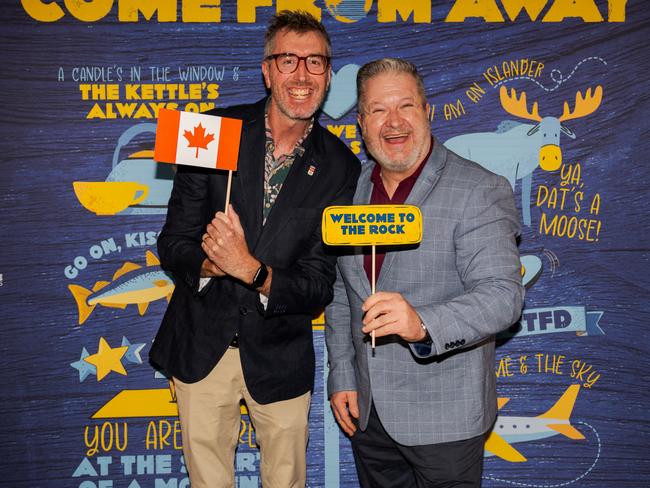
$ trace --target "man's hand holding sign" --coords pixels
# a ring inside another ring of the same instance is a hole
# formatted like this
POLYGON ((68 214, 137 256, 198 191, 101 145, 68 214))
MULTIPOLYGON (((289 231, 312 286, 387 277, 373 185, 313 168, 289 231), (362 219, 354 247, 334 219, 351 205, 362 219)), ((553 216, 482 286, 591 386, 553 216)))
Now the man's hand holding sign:
POLYGON ((427 335, 426 329, 422 326, 422 321, 413 306, 399 293, 381 291, 371 295, 364 303, 361 310, 365 311, 363 333, 370 333, 372 337, 382 337, 394 334, 409 342, 418 342, 424 340, 427 335))
POLYGON ((424 339, 427 334, 420 318, 415 310, 401 294, 388 292, 376 292, 375 258, 377 245, 404 245, 420 243, 422 236, 422 219, 420 209, 411 205, 366 205, 362 206, 336 206, 326 208, 322 219, 323 240, 327 245, 342 246, 372 246, 372 263, 371 296, 364 302, 362 309, 365 313, 362 332, 371 334, 372 348, 375 349, 375 338, 395 334, 410 342, 416 342, 424 339))

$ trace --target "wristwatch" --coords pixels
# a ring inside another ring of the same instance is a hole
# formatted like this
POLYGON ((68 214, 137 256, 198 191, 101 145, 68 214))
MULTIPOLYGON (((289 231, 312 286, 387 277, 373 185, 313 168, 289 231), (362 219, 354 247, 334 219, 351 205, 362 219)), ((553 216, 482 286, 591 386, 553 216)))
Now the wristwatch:
POLYGON ((422 321, 420 325, 425 332, 425 337, 420 341, 419 342, 426 345, 432 345, 433 342, 431 337, 426 327, 422 321))
POLYGON ((269 274, 267 266, 262 262, 255 274, 252 282, 251 287, 255 289, 261 288, 264 284, 269 274))

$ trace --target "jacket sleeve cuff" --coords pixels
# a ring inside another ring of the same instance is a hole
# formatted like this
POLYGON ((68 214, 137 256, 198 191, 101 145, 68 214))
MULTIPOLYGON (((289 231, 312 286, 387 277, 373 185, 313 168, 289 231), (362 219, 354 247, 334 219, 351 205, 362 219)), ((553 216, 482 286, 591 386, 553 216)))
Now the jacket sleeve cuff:
POLYGON ((327 383, 328 396, 329 396, 340 391, 357 391, 357 384, 353 365, 350 364, 344 368, 341 364, 337 369, 330 370, 327 383))
POLYGON ((202 250, 200 248, 191 252, 191 256, 188 256, 187 264, 183 276, 181 277, 194 295, 205 294, 209 288, 210 283, 208 282, 205 286, 201 286, 201 270, 202 264, 206 257, 202 250))
POLYGON ((438 322, 437 318, 431 307, 425 307, 415 307, 416 310, 426 328, 431 340, 431 344, 417 343, 409 343, 409 346, 414 355, 419 358, 424 359, 436 356, 441 349, 434 332, 436 331, 438 322))

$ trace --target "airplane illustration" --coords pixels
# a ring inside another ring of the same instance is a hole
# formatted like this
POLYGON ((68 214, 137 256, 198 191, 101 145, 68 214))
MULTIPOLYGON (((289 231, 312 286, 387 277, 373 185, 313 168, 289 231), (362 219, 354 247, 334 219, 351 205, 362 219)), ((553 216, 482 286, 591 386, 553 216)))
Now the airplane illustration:
POLYGON ((522 285, 528 290, 538 279, 541 275, 543 270, 543 263, 539 257, 532 255, 521 255, 520 260, 521 265, 522 285))
MULTIPOLYGON (((570 424, 570 418, 580 387, 579 383, 569 386, 565 392, 548 411, 536 417, 498 416, 493 430, 488 437, 485 446, 485 456, 497 456, 509 462, 526 462, 527 460, 512 444, 522 442, 532 441, 546 438, 561 434, 571 439, 578 440, 586 437, 570 424)), ((510 398, 498 398, 498 405, 499 410, 508 402, 510 398)))
POLYGON ((69 285, 68 287, 77 304, 79 315, 79 325, 83 324, 88 318, 97 304, 108 307, 125 309, 128 304, 136 304, 140 315, 144 315, 151 301, 165 298, 169 301, 175 285, 171 277, 160 268, 160 260, 150 251, 146 251, 146 268, 131 262, 127 262, 114 273, 112 282, 104 281, 97 281, 92 290, 76 285, 69 285))

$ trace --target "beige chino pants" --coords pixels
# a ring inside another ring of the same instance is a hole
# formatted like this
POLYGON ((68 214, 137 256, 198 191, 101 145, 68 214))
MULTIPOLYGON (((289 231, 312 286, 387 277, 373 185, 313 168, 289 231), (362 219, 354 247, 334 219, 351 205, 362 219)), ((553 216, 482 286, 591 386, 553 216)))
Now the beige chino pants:
POLYGON ((306 481, 306 448, 308 436, 308 415, 311 397, 310 392, 293 399, 262 405, 254 401, 245 385, 240 358, 239 349, 229 348, 210 374, 199 382, 188 384, 174 378, 182 435, 184 457, 192 488, 231 488, 235 486, 234 458, 240 431, 240 402, 243 398, 246 403, 260 449, 260 471, 263 488, 304 488, 306 481))

